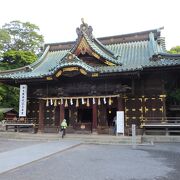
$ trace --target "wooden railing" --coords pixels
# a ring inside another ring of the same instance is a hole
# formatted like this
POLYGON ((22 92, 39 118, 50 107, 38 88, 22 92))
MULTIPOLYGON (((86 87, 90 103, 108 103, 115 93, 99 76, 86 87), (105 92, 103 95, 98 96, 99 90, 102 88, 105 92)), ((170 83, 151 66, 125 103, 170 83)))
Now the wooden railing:
POLYGON ((180 117, 143 117, 142 122, 144 124, 159 123, 157 124, 161 123, 163 124, 166 123, 180 123, 180 117))
POLYGON ((6 118, 5 121, 5 123, 19 123, 17 124, 23 123, 21 124, 30 123, 37 124, 37 119, 35 118, 24 118, 20 117, 22 118, 15 118, 11 119, 13 118, 10 119, 6 118))
POLYGON ((144 117, 142 121, 143 134, 160 135, 180 135, 180 117, 144 117))
POLYGON ((25 128, 31 128, 33 133, 36 133, 37 131, 38 126, 37 121, 35 118, 16 118, 12 119, 8 119, 4 120, 4 125, 7 132, 9 130, 7 129, 12 129, 16 132, 18 132, 25 128))

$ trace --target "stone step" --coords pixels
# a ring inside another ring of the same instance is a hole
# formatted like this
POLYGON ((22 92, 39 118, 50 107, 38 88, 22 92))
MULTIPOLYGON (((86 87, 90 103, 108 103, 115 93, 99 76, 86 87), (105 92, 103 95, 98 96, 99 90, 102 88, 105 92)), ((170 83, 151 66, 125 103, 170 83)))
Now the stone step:
MULTIPOLYGON (((80 141, 84 143, 88 143, 103 144, 131 144, 132 142, 132 137, 130 136, 121 136, 103 135, 85 134, 67 134, 64 139, 65 140, 73 140, 80 141)), ((35 134, 27 133, 7 132, 1 132, 0 137, 2 139, 11 139, 28 140, 43 141, 49 141, 58 140, 62 137, 61 136, 60 134, 50 133, 39 133, 35 134)), ((136 143, 139 144, 141 143, 141 136, 136 136, 136 143)))
POLYGON ((180 136, 176 135, 178 136, 171 136, 173 135, 169 136, 165 136, 161 135, 157 136, 158 135, 154 136, 156 135, 153 136, 151 135, 145 135, 142 137, 142 141, 145 143, 180 143, 180 136))

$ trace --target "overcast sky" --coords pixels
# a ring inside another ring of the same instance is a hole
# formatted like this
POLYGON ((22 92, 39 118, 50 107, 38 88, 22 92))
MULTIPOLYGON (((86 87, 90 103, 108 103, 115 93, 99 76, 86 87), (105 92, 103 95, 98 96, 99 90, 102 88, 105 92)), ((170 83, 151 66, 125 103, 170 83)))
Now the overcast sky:
POLYGON ((95 37, 100 37, 124 34, 137 32, 146 30, 159 28, 163 26, 162 36, 166 36, 166 45, 167 49, 180 44, 180 0, 87 0, 23 0, 3 0, 0 4, 0 26, 14 20, 19 20, 23 22, 29 21, 39 26, 40 32, 44 37, 46 43, 62 42, 67 41, 72 41, 77 38, 76 29, 81 23, 82 16, 86 22, 93 27, 93 33, 95 37))

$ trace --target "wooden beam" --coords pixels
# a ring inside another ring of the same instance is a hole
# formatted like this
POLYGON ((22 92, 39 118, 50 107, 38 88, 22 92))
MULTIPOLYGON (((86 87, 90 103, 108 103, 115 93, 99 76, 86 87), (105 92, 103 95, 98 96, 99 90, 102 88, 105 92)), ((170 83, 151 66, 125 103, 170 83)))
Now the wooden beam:
POLYGON ((60 106, 60 124, 62 122, 65 116, 64 113, 64 105, 62 103, 60 106))
POLYGON ((124 111, 124 101, 122 97, 118 97, 117 99, 117 103, 118 107, 117 106, 118 111, 124 111))

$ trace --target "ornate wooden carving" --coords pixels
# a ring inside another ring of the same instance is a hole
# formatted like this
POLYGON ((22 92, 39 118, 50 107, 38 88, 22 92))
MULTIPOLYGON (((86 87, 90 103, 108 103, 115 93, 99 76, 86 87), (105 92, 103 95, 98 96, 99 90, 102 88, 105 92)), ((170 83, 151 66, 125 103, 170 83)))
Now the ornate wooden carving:
POLYGON ((59 96, 63 96, 64 94, 64 90, 61 86, 60 88, 57 88, 57 95, 59 96))
POLYGON ((38 97, 42 97, 43 95, 43 89, 37 89, 33 92, 33 96, 34 95, 38 97))

